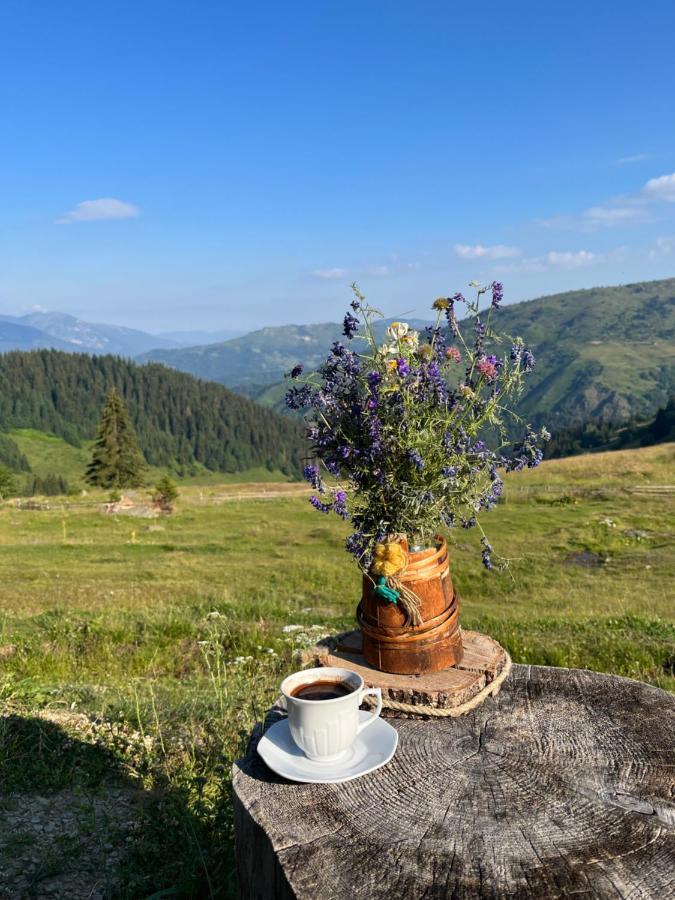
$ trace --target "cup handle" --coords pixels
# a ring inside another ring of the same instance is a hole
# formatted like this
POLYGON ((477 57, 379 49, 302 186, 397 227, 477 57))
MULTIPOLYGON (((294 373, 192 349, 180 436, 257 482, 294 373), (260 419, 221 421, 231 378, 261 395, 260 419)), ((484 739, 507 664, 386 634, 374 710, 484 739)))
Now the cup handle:
POLYGON ((375 709, 367 720, 359 724, 357 728, 357 733, 361 732, 375 721, 380 716, 382 709, 382 698, 381 689, 378 687, 367 687, 362 689, 359 696, 359 706, 366 695, 371 694, 375 695, 377 698, 377 703, 375 709))

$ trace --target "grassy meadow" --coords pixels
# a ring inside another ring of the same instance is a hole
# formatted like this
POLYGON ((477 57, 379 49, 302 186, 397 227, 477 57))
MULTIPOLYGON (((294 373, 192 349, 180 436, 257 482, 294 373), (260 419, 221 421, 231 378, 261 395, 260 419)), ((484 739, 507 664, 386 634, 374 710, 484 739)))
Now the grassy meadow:
MULTIPOLYGON (((298 649, 326 634, 351 627, 359 592, 359 574, 341 547, 347 526, 310 509, 305 488, 290 484, 229 483, 184 486, 174 516, 155 518, 105 514, 101 496, 52 498, 39 510, 4 503, 0 508, 0 686, 5 716, 0 721, 0 862, 8 897, 53 886, 53 896, 80 897, 78 884, 99 897, 227 897, 235 895, 229 790, 230 764, 243 751, 249 731, 271 702, 298 649), (65 812, 50 832, 45 802, 50 810, 82 809, 75 817, 65 812)), ((589 668, 624 675, 675 691, 675 444, 649 448, 550 461, 533 471, 509 475, 505 502, 482 520, 496 552, 510 560, 508 572, 488 573, 480 566, 479 535, 461 530, 453 535, 452 573, 463 600, 463 627, 487 631, 503 643, 517 662, 589 668)))

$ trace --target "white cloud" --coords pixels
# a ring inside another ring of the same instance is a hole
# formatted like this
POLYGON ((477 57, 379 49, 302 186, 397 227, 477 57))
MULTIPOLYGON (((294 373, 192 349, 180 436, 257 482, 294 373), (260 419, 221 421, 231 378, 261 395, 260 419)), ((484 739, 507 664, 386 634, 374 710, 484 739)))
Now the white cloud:
POLYGON ((70 211, 55 221, 59 224, 70 224, 74 222, 109 220, 118 220, 136 217, 140 214, 140 210, 132 204, 113 198, 101 198, 96 200, 86 200, 79 203, 70 211))
POLYGON ((320 280, 335 280, 347 278, 350 272, 344 268, 334 267, 332 268, 314 270, 312 274, 316 278, 320 280))
POLYGON ((558 216, 544 220, 540 220, 539 224, 547 227, 568 229, 586 232, 592 232, 605 227, 647 223, 654 221, 653 206, 662 201, 675 203, 675 173, 649 179, 639 191, 627 195, 611 198, 600 204, 590 207, 579 214, 558 216))
POLYGON ((645 214, 642 208, 635 206, 596 206, 588 209, 583 213, 583 217, 591 230, 596 227, 619 225, 632 221, 641 220, 645 214))
POLYGON ((572 268, 576 268, 588 265, 598 260, 598 255, 586 250, 582 250, 575 252, 569 252, 549 251, 545 258, 548 265, 555 267, 572 268))
POLYGON ((644 153, 637 153, 639 154, 630 155, 622 157, 616 160, 616 163, 619 165, 630 164, 640 162, 645 160, 649 157, 644 153))
POLYGON ((490 246, 455 244, 454 249, 457 256, 466 259, 476 259, 495 260, 513 258, 521 255, 521 251, 517 248, 499 244, 490 246))
POLYGON ((649 258, 654 259, 663 256, 668 256, 675 253, 675 236, 664 236, 656 239, 655 246, 649 251, 649 258))
POLYGON ((650 179, 644 186, 642 190, 643 194, 650 199, 661 200, 668 202, 675 202, 675 173, 674 173, 650 179))
POLYGON ((547 228, 571 230, 586 233, 594 232, 601 228, 642 223, 650 220, 650 215, 644 203, 633 202, 630 198, 625 198, 622 205, 615 205, 617 201, 609 201, 605 204, 590 207, 577 215, 559 216, 544 220, 539 220, 539 224, 547 228))
POLYGON ((352 280, 357 278, 366 277, 383 278, 404 270, 408 267, 406 264, 401 263, 393 266, 385 265, 372 265, 370 266, 362 265, 350 267, 337 267, 321 268, 313 270, 311 274, 313 278, 321 281, 342 280, 352 280))
POLYGON ((602 256, 583 249, 576 252, 552 250, 540 256, 525 258, 516 263, 500 266, 499 271, 504 273, 523 272, 542 272, 553 268, 574 269, 584 267, 600 261, 602 256))

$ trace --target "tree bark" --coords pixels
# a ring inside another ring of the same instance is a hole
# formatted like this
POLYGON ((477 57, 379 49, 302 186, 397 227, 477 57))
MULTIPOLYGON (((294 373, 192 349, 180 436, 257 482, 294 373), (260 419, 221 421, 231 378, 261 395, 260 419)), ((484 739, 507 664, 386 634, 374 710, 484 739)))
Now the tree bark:
MULTIPOLYGON (((246 757, 234 765, 234 794, 238 867, 241 897, 313 900, 416 900, 420 898, 554 898, 582 895, 601 898, 667 898, 675 895, 675 696, 632 680, 578 670, 514 666, 499 695, 465 716, 453 719, 389 719, 399 732, 399 747, 393 760, 381 770, 351 782, 335 785, 302 785, 288 782, 270 772, 255 752, 261 729, 252 736, 246 757)), ((284 714, 277 706, 268 715, 267 726, 284 714)))

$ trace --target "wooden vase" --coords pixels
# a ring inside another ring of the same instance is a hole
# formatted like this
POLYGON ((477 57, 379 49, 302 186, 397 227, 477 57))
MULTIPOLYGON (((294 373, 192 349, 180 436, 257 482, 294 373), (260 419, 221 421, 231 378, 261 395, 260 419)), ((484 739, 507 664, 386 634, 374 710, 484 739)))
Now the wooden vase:
MULTIPOLYGON (((439 534, 435 546, 418 552, 409 552, 407 567, 397 578, 419 597, 421 623, 415 626, 407 622, 405 614, 397 603, 387 602, 375 595, 373 577, 364 574, 362 598, 356 613, 363 639, 363 655, 369 664, 381 671, 399 674, 423 674, 442 670, 460 662, 463 654, 459 621, 459 598, 454 589, 450 576, 447 543, 439 534)), ((407 540, 403 537, 396 538, 408 553, 407 540)))

